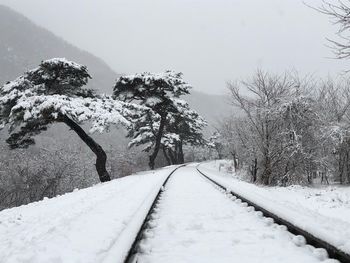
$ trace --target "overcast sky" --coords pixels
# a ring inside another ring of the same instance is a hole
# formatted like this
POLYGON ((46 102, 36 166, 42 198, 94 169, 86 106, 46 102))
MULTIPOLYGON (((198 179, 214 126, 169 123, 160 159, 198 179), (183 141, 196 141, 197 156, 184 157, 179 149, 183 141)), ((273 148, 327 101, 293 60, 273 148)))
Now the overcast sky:
MULTIPOLYGON (((48 29, 73 44, 102 58, 118 73, 131 73, 145 71, 152 71, 156 72, 171 69, 183 72, 185 77, 196 89, 211 93, 225 93, 225 81, 249 77, 259 68, 277 72, 293 69, 303 73, 310 73, 319 76, 333 75, 350 68, 349 61, 330 59, 332 52, 326 46, 326 37, 333 38, 337 28, 330 23, 328 18, 305 6, 302 1, 295 0, 125 0, 0 0, 2 4, 9 6, 30 18, 34 22, 48 29)), ((313 6, 320 4, 320 0, 304 0, 313 6)))

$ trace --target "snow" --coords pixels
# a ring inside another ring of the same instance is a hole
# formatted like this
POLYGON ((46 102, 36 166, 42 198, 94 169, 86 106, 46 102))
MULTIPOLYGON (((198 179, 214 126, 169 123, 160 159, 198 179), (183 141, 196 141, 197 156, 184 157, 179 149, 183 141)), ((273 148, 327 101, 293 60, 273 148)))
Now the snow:
POLYGON ((179 135, 175 133, 171 133, 167 132, 169 133, 164 134, 161 140, 161 144, 165 146, 165 147, 169 147, 169 148, 174 146, 175 142, 179 142, 180 140, 180 135, 179 135))
POLYGON ((79 123, 89 120, 93 120, 93 126, 90 132, 98 131, 102 132, 109 124, 118 124, 129 125, 129 123, 121 114, 123 111, 123 107, 127 107, 127 104, 108 98, 82 98, 78 97, 74 98, 63 95, 40 95, 36 96, 23 96, 19 98, 16 105, 11 110, 9 122, 14 122, 18 117, 16 113, 20 111, 24 111, 23 121, 27 121, 31 119, 36 119, 43 118, 44 115, 50 114, 52 119, 56 119, 59 113, 63 115, 66 115, 79 123))
MULTIPOLYGON (((304 214, 308 209, 315 214, 317 209, 306 203, 310 200, 324 209, 311 219, 317 227, 326 227, 326 225, 318 225, 327 210, 332 208, 322 203, 328 203, 331 197, 325 189, 324 196, 317 195, 300 187, 279 189, 287 196, 284 201, 275 187, 267 189, 234 179, 231 175, 218 172, 215 164, 210 163, 199 166, 211 177, 220 181, 227 186, 226 191, 218 188, 203 177, 196 170, 196 164, 190 164, 177 170, 170 179, 163 191, 139 247, 138 263, 157 262, 177 263, 194 262, 247 262, 251 263, 298 262, 338 262, 328 258, 327 251, 318 249, 306 244, 304 237, 294 235, 286 231, 286 227, 275 224, 272 218, 266 218, 245 203, 229 194, 231 188, 260 199, 265 204, 281 214, 296 217, 292 206, 300 206, 299 217, 307 223, 311 222, 310 214, 304 214), (305 192, 309 193, 310 198, 304 198, 305 204, 300 205, 287 198, 294 195, 301 199, 305 192), (282 201, 271 201, 278 196, 282 201)), ((153 201, 166 178, 178 166, 173 166, 153 171, 145 172, 80 190, 76 189, 71 193, 27 205, 0 211, 0 263, 42 263, 46 262, 103 263, 122 263, 153 201)), ((340 217, 330 214, 328 219, 334 220, 334 229, 338 227, 340 217)), ((342 203, 349 197, 345 191, 336 202, 342 203)), ((342 232, 348 233, 347 223, 343 221, 342 232)), ((328 224, 327 231, 331 231, 328 224)))
MULTIPOLYGON (((57 263, 66 262, 82 263, 97 262, 113 262, 107 260, 110 253, 124 257, 137 234, 138 229, 145 217, 154 199, 167 176, 175 167, 168 167, 155 171, 126 177, 85 189, 76 191, 62 196, 33 203, 15 208, 0 211, 0 262, 5 263, 42 263, 53 262, 57 263)), ((114 262, 122 262, 116 256, 114 262)))
POLYGON ((46 60, 41 63, 43 66, 47 66, 52 65, 50 66, 62 65, 66 68, 73 68, 77 70, 85 70, 86 68, 86 67, 72 61, 70 61, 65 58, 52 58, 47 60, 46 60))
POLYGON ((148 107, 153 107, 158 104, 162 102, 162 100, 160 98, 156 97, 149 97, 151 98, 147 98, 145 104, 148 107))
MULTIPOLYGON (((183 92, 188 93, 188 89, 191 89, 192 87, 184 81, 182 79, 182 73, 179 73, 169 70, 161 73, 153 73, 147 72, 139 73, 131 75, 121 76, 117 81, 117 85, 126 85, 136 83, 143 83, 143 85, 138 85, 137 88, 140 91, 144 91, 149 88, 159 88, 154 84, 159 82, 163 82, 170 87, 174 88, 174 94, 183 92)), ((123 93, 124 97, 131 94, 123 93)))
POLYGON ((23 83, 27 80, 23 77, 25 76, 21 76, 12 81, 8 82, 2 86, 2 91, 5 92, 9 92, 16 89, 21 86, 23 85, 23 83))
POLYGON ((61 116, 58 114, 66 115, 70 118, 79 123, 91 120, 92 122, 92 127, 90 131, 92 133, 97 131, 100 132, 107 130, 110 125, 122 125, 127 126, 131 123, 123 116, 135 114, 144 108, 141 106, 115 100, 107 96, 94 98, 71 97, 64 95, 34 95, 26 96, 25 94, 17 99, 16 106, 12 107, 8 122, 17 124, 21 117, 21 115, 17 112, 24 112, 23 119, 24 122, 28 121, 32 119, 37 119, 51 117, 52 119, 56 119, 61 116))
POLYGON ((263 187, 239 180, 239 177, 223 171, 219 172, 218 167, 222 161, 215 162, 203 163, 198 168, 211 178, 229 189, 259 205, 274 213, 280 217, 289 221, 297 226, 326 241, 347 253, 350 253, 350 187, 333 186, 312 188, 312 187, 297 186, 281 187, 263 187))
POLYGON ((304 245, 299 239, 274 223, 272 219, 261 218, 260 214, 247 207, 242 203, 217 189, 197 172, 194 165, 177 170, 169 181, 157 207, 158 212, 150 224, 152 228, 147 231, 146 239, 142 240, 140 246, 141 250, 138 256, 138 263, 157 262, 177 263, 192 262, 210 263, 215 262, 247 262, 251 263, 258 262, 278 263, 283 262, 320 262, 320 258, 324 257, 324 251, 315 251, 314 247, 304 245))

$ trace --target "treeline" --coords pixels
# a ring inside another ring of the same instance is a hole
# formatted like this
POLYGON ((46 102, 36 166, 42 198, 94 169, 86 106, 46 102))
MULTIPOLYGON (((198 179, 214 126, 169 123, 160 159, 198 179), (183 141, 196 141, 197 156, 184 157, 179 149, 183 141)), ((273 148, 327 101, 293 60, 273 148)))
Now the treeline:
POLYGON ((341 78, 322 81, 311 78, 301 78, 295 74, 287 73, 280 75, 275 75, 259 70, 251 79, 229 83, 228 87, 232 104, 237 108, 235 115, 228 118, 221 122, 218 128, 220 135, 216 139, 216 148, 222 157, 231 157, 234 161, 234 168, 247 170, 252 181, 268 185, 279 185, 312 183, 314 178, 318 178, 322 183, 328 183, 332 180, 342 184, 350 183, 350 98, 349 79, 341 78))

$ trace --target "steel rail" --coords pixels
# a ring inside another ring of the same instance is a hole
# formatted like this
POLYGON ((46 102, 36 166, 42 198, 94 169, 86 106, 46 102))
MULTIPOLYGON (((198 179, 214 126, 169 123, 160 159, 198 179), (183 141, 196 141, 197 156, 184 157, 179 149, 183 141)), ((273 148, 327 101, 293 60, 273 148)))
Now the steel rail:
POLYGON ((180 168, 185 166, 186 165, 181 165, 172 171, 165 180, 161 187, 160 187, 159 191, 154 200, 144 220, 132 245, 129 250, 127 255, 124 261, 124 263, 136 263, 137 261, 136 255, 137 255, 139 247, 139 244, 142 240, 144 236, 144 232, 149 228, 148 224, 151 219, 157 204, 158 204, 159 200, 159 199, 164 191, 164 188, 172 175, 180 168))
MULTIPOLYGON (((326 250, 330 258, 336 259, 343 263, 350 263, 350 255, 332 245, 326 241, 323 240, 306 231, 275 214, 263 207, 230 190, 230 194, 241 200, 243 202, 245 202, 250 206, 254 207, 256 211, 259 211, 263 213, 263 216, 272 218, 277 224, 286 226, 288 231, 296 235, 302 235, 305 239, 308 244, 313 246, 317 248, 322 248, 326 250)), ((206 175, 200 170, 197 165, 196 169, 201 175, 212 183, 224 190, 227 194, 227 188, 206 175)))

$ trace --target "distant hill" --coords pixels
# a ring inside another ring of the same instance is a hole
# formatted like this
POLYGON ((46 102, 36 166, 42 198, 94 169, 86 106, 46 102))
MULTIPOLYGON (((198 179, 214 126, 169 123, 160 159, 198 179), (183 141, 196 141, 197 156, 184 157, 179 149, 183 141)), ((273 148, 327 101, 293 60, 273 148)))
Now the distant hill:
POLYGON ((103 92, 111 92, 114 81, 118 76, 105 62, 95 56, 72 45, 63 40, 44 28, 38 26, 22 15, 5 6, 0 5, 0 85, 7 81, 12 80, 27 70, 36 67, 43 60, 55 57, 65 57, 70 60, 86 65, 93 79, 90 81, 89 86, 103 92))
POLYGON ((192 91, 190 96, 188 96, 185 98, 191 106, 207 120, 209 124, 207 131, 211 132, 218 124, 218 121, 222 120, 225 117, 229 116, 233 110, 233 108, 230 104, 228 96, 218 95, 213 95, 195 91, 192 91))
MULTIPOLYGON (((5 6, 0 5, 0 85, 19 76, 29 69, 38 66, 41 60, 48 59, 54 57, 65 57, 70 60, 86 65, 93 79, 90 81, 89 86, 101 92, 111 93, 115 79, 121 75, 115 72, 101 59, 68 43, 64 40, 56 36, 48 30, 38 26, 22 15, 5 6)), ((231 109, 228 102, 224 96, 212 95, 193 91, 191 95, 186 98, 192 107, 198 111, 203 117, 207 119, 211 126, 215 125, 220 118, 227 115, 231 109)))

